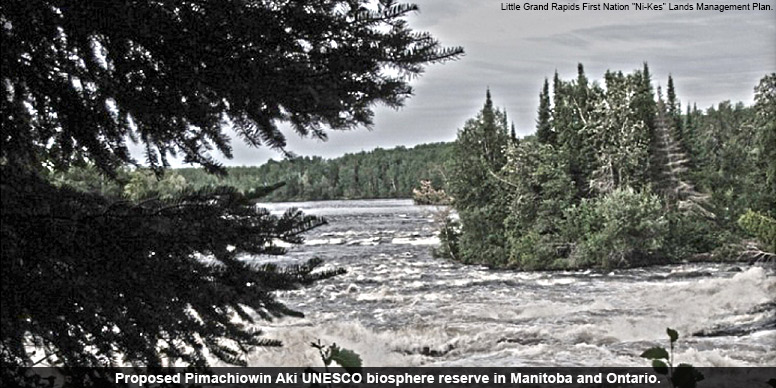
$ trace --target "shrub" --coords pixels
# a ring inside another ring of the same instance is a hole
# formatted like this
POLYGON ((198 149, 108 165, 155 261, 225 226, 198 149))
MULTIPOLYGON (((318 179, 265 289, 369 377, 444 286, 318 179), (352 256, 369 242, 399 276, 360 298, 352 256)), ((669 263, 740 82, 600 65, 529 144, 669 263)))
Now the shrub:
POLYGON ((765 249, 772 253, 776 253, 776 221, 772 218, 755 211, 749 210, 739 218, 738 223, 742 228, 750 234, 756 237, 759 241, 765 245, 765 249))
POLYGON ((570 258, 572 266, 611 268, 655 263, 661 259, 668 228, 662 205, 658 197, 648 191, 637 192, 630 188, 615 190, 601 198, 583 200, 580 205, 569 208, 566 212, 566 218, 569 222, 568 234, 577 242, 570 258))

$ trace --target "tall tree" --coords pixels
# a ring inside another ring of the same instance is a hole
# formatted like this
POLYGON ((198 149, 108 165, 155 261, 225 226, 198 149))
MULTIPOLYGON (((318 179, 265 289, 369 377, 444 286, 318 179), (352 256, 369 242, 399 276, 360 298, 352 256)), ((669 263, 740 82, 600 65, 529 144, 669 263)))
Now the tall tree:
MULTIPOLYGON (((507 244, 507 265, 529 269, 550 267, 552 262, 562 255, 567 245, 560 233, 563 228, 563 210, 570 205, 574 195, 573 183, 568 174, 568 160, 551 145, 539 143, 536 138, 530 137, 517 144, 510 144, 507 148, 507 160, 500 173, 507 184, 503 191, 507 195, 509 211, 504 221, 504 233, 507 244)), ((493 260, 491 264, 504 264, 504 262, 493 260)))
MULTIPOLYGON (((698 163, 690 166, 688 152, 680 146, 670 110, 659 87, 655 98, 647 66, 630 74, 606 71, 605 88, 588 81, 580 65, 576 79, 564 82, 555 74, 552 122, 558 136, 558 148, 541 142, 535 135, 507 145, 504 166, 495 174, 477 164, 476 151, 486 136, 474 134, 483 127, 480 119, 470 121, 459 134, 454 157, 458 165, 455 187, 459 192, 453 205, 462 217, 460 236, 449 226, 443 234, 448 241, 459 241, 461 249, 455 251, 459 260, 483 262, 500 266, 518 266, 525 269, 629 266, 680 260, 699 254, 722 258, 718 249, 741 241, 745 229, 772 247, 772 213, 776 205, 776 167, 774 117, 776 110, 776 73, 765 76, 755 90, 755 106, 724 102, 703 112, 693 106, 686 115, 687 141, 698 163), (509 208, 504 218, 499 210, 509 208)), ((679 110, 674 88, 669 88, 669 97, 679 110)))
POLYGON ((569 174, 574 182, 576 193, 575 197, 579 199, 586 196, 589 190, 590 175, 593 169, 593 161, 595 157, 589 137, 589 132, 585 130, 591 110, 589 105, 590 99, 590 89, 582 64, 578 64, 577 78, 573 81, 565 81, 559 80, 556 73, 554 84, 555 84, 552 121, 560 150, 568 157, 569 174))
POLYGON ((507 213, 501 182, 497 176, 506 161, 505 150, 509 141, 508 130, 504 119, 505 113, 495 109, 488 89, 485 104, 476 117, 468 120, 460 131, 454 144, 448 183, 449 192, 454 199, 455 206, 459 214, 462 227, 462 234, 457 251, 460 252, 460 259, 469 262, 487 262, 491 260, 506 260, 503 222, 507 213))
POLYGON ((636 74, 640 82, 636 97, 634 99, 633 106, 639 119, 644 122, 650 135, 653 133, 655 125, 654 123, 657 111, 657 107, 648 64, 645 61, 641 72, 636 74))
POLYGON ((284 271, 272 265, 253 269, 240 258, 246 255, 284 253, 275 241, 300 242, 302 233, 323 221, 292 211, 278 218, 250 203, 266 189, 243 194, 227 187, 187 192, 167 201, 155 197, 136 203, 55 187, 39 173, 50 167, 61 170, 88 162, 113 177, 121 166, 136 164, 125 142, 130 138, 144 147, 146 162, 160 173, 172 154, 216 172, 224 172, 209 151, 215 149, 230 158, 231 146, 223 126, 231 122, 240 138, 251 146, 263 145, 283 150, 286 142, 278 124, 288 122, 296 133, 325 139, 327 128, 342 129, 371 124, 375 102, 399 107, 412 92, 408 82, 429 63, 458 58, 461 48, 442 48, 431 35, 411 30, 404 18, 418 8, 388 0, 333 0, 276 2, 254 1, 92 2, 86 1, 4 1, 0 6, 3 53, 0 66, 2 80, 0 154, 2 173, 2 292, 0 357, 4 365, 30 365, 40 361, 78 366, 108 366, 118 364, 160 365, 163 358, 202 366, 207 354, 230 363, 240 363, 240 353, 254 345, 278 343, 257 337, 253 320, 294 313, 274 299, 272 291, 293 287, 321 277, 310 273, 317 262, 284 271), (32 354, 42 349, 45 358, 32 354))
POLYGON ((681 137, 682 130, 681 109, 681 104, 676 94, 674 83, 672 76, 669 74, 668 78, 666 96, 667 97, 666 104, 667 112, 669 116, 674 122, 673 124, 678 135, 681 137))
POLYGON ((764 176, 761 183, 763 202, 760 206, 762 211, 767 212, 772 216, 776 216, 776 73, 771 73, 762 78, 755 89, 755 107, 756 117, 755 121, 758 133, 757 146, 759 157, 758 164, 764 176))
POLYGON ((654 184, 669 205, 675 206, 681 211, 693 211, 705 216, 714 217, 705 207, 708 195, 698 192, 693 183, 687 178, 689 158, 682 148, 675 135, 674 122, 668 111, 667 105, 659 95, 657 106, 657 116, 655 122, 656 147, 652 150, 653 169, 659 172, 654 184))
POLYGON ((620 72, 606 72, 605 77, 606 91, 594 93, 595 99, 594 113, 588 121, 588 133, 596 151, 595 169, 591 176, 592 187, 599 193, 608 193, 620 188, 640 188, 647 185, 647 177, 643 175, 648 162, 648 140, 644 137, 645 123, 637 117, 631 107, 632 100, 640 86, 640 79, 632 74, 627 76, 620 72))
POLYGON ((551 124, 551 110, 549 90, 549 81, 545 78, 544 83, 539 95, 539 105, 537 113, 537 120, 536 135, 539 142, 546 144, 555 145, 556 143, 556 136, 551 124))
POLYGON ((688 139, 686 137, 684 123, 682 116, 681 102, 679 100, 677 96, 672 76, 669 74, 666 93, 667 100, 666 101, 666 108, 668 117, 672 122, 673 135, 684 153, 689 151, 688 139))
POLYGON ((110 174, 118 166, 134 162, 125 144, 128 136, 141 141, 150 167, 165 167, 169 155, 180 155, 188 162, 200 164, 215 172, 220 167, 207 151, 214 148, 230 157, 230 142, 222 129, 226 120, 232 123, 241 139, 252 146, 265 145, 282 150, 286 141, 277 124, 288 121, 298 134, 326 138, 324 128, 343 129, 372 124, 371 106, 380 102, 398 108, 412 92, 408 79, 422 71, 425 64, 455 58, 462 52, 460 48, 442 48, 430 34, 412 31, 403 17, 419 9, 415 5, 399 4, 392 0, 379 1, 375 10, 368 8, 370 2, 335 0, 271 3, 256 1, 183 1, 159 3, 133 2, 92 3, 75 1, 59 2, 40 0, 4 2, 2 10, 4 52, 1 64, 4 83, 2 112, 5 122, 1 143, 3 158, 37 164, 47 161, 63 168, 85 157, 110 174), (386 67, 396 68, 397 72, 383 72, 386 67))
MULTIPOLYGON (((634 80, 638 85, 637 89, 631 103, 631 108, 634 112, 636 119, 644 123, 643 137, 649 145, 651 156, 657 155, 656 149, 660 147, 657 136, 655 132, 655 122, 657 115, 657 106, 654 88, 653 89, 650 71, 647 63, 645 61, 641 70, 634 73, 634 80)), ((649 160, 643 167, 654 181, 659 180, 661 173, 659 161, 649 160)))

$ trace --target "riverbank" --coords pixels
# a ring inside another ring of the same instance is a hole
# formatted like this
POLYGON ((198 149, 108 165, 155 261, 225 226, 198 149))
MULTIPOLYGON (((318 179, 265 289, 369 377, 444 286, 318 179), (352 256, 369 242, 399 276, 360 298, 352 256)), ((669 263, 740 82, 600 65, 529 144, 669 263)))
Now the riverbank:
POLYGON ((676 359, 698 366, 767 366, 776 363, 768 344, 776 343, 776 330, 762 323, 775 312, 767 304, 776 292, 776 279, 770 270, 738 264, 691 263, 607 271, 524 271, 492 270, 480 265, 465 265, 432 257, 430 251, 436 243, 433 207, 416 206, 409 200, 365 200, 267 204, 273 213, 294 205, 308 213, 327 217, 329 224, 309 233, 306 245, 291 248, 284 262, 294 264, 316 255, 324 259, 328 267, 344 267, 348 273, 303 289, 279 293, 279 298, 307 315, 304 319, 284 318, 262 326, 270 337, 283 341, 284 347, 258 350, 247 357, 250 365, 303 366, 318 365, 320 357, 309 344, 318 339, 357 351, 366 366, 647 366, 639 352, 658 344, 665 346, 665 328, 671 326, 683 334, 676 359), (721 328, 739 328, 750 323, 758 329, 743 333, 720 333, 721 328), (705 331, 716 336, 691 335, 705 331))

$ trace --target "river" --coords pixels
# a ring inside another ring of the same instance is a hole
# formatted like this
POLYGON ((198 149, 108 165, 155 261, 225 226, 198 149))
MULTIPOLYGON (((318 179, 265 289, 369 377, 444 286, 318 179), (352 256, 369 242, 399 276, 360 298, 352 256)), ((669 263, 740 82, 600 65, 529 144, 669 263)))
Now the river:
POLYGON ((261 324, 267 337, 283 340, 283 348, 261 348, 248 355, 250 366, 320 366, 319 354, 309 344, 317 340, 355 350, 369 366, 649 366, 647 360, 637 357, 643 350, 656 345, 667 346, 666 326, 679 330, 680 337, 675 360, 701 366, 776 366, 776 335, 774 301, 776 278, 772 270, 740 264, 688 264, 621 270, 605 273, 590 271, 562 272, 518 272, 463 265, 432 257, 431 250, 438 241, 433 218, 435 207, 413 205, 410 200, 361 200, 263 204, 275 213, 293 206, 308 213, 325 217, 330 223, 307 234, 305 245, 292 247, 279 263, 294 264, 319 255, 328 267, 344 267, 348 273, 302 289, 278 293, 278 298, 290 307, 306 314, 305 318, 283 318, 261 324))

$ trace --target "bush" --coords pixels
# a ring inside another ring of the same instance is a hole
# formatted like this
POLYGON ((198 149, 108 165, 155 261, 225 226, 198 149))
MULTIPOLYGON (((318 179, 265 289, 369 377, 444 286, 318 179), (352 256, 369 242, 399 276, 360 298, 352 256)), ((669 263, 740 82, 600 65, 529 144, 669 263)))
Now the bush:
POLYGON ((757 238, 760 242, 764 244, 764 248, 772 253, 776 253, 776 220, 760 213, 750 210, 749 210, 739 218, 738 223, 745 231, 757 238))
POLYGON ((655 263, 661 260, 666 236, 668 232, 668 223, 664 215, 662 204, 657 196, 647 191, 637 192, 630 188, 616 190, 603 197, 591 200, 585 199, 579 205, 569 208, 566 213, 566 218, 569 222, 568 236, 577 242, 570 256, 570 266, 575 267, 599 267, 603 268, 622 267, 655 263))
POLYGON ((415 188, 412 190, 414 203, 420 205, 448 205, 451 203, 451 199, 442 188, 438 190, 434 188, 430 180, 420 180, 420 188, 415 188))
POLYGON ((454 260, 460 260, 459 244, 460 230, 461 226, 457 219, 453 218, 451 211, 452 209, 448 207, 443 207, 433 214, 435 223, 440 230, 439 238, 441 243, 431 251, 434 257, 443 258, 448 258, 454 260))
POLYGON ((680 260, 700 257, 709 259, 711 253, 734 240, 734 236, 730 231, 723 228, 702 215, 691 213, 685 213, 673 211, 666 214, 670 231, 666 236, 665 251, 672 259, 680 260))

